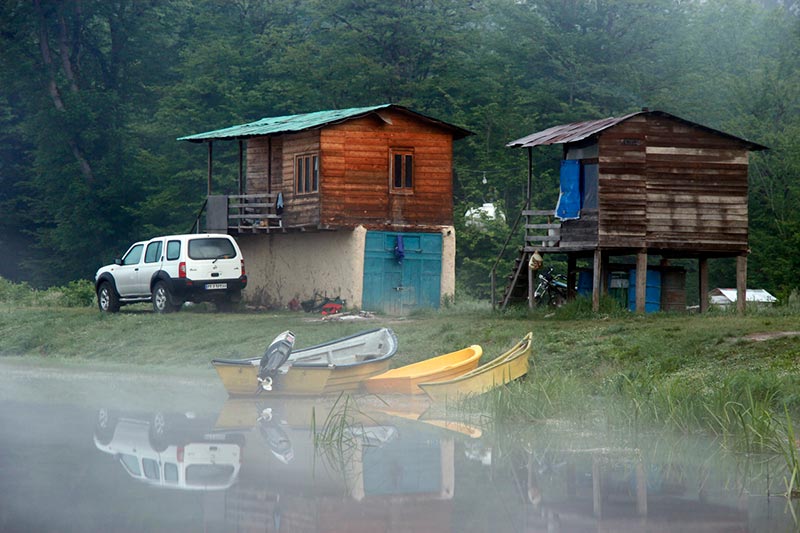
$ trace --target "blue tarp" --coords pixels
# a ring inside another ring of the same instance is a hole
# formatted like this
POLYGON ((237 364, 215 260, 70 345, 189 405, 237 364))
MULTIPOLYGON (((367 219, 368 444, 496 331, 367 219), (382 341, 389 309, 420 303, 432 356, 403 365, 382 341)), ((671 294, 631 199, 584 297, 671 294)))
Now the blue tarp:
POLYGON ((579 218, 580 206, 580 162, 577 160, 563 160, 561 163, 560 178, 560 193, 558 203, 556 209, 556 217, 562 220, 576 219, 579 218))

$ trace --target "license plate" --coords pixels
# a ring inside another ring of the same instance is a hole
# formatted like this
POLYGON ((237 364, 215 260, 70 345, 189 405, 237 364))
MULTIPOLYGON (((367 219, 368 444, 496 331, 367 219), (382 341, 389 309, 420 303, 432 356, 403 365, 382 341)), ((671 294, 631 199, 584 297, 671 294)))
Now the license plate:
POLYGON ((227 289, 227 283, 218 283, 214 284, 206 284, 206 290, 212 290, 227 289))

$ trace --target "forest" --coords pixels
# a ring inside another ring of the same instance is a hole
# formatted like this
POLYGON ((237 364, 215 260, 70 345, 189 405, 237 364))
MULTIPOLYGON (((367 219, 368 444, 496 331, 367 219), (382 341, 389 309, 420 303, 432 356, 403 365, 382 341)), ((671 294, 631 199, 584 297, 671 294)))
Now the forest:
MULTIPOLYGON (((5 0, 0 7, 0 277, 44 287, 92 277, 96 269, 121 254, 129 243, 159 234, 188 232, 206 195, 205 151, 177 137, 273 116, 394 102, 476 133, 455 144, 454 174, 458 293, 486 298, 490 269, 522 204, 527 176, 526 153, 504 147, 507 142, 553 125, 625 114, 648 106, 770 147, 768 151, 750 154, 750 287, 764 288, 784 298, 800 287, 800 105, 800 3, 796 0, 5 0), (485 202, 496 202, 507 215, 477 228, 464 225, 464 212, 485 202)), ((534 199, 540 207, 556 205, 558 147, 534 151, 534 199)), ((215 191, 234 192, 236 185, 236 147, 215 147, 215 191)), ((711 286, 732 285, 732 266, 712 261, 711 286)))

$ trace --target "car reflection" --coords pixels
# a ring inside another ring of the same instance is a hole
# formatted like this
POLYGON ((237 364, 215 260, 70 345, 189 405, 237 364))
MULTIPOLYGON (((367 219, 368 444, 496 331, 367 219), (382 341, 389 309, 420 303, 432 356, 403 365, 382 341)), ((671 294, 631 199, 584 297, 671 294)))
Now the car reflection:
POLYGON ((227 489, 235 483, 241 467, 242 448, 245 438, 240 434, 229 434, 210 431, 201 424, 196 424, 192 414, 168 415, 162 412, 157 412, 150 415, 130 415, 122 416, 111 410, 103 408, 98 411, 94 437, 96 449, 116 457, 128 476, 152 486, 174 489, 208 491, 227 489))

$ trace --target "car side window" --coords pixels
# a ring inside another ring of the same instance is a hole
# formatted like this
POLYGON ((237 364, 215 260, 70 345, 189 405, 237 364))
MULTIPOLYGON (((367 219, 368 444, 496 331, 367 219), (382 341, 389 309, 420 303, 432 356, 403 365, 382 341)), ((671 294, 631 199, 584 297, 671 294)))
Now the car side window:
POLYGON ((172 483, 178 483, 178 468, 176 464, 168 462, 164 462, 164 473, 165 481, 172 483))
POLYGON ((167 242, 167 247, 166 260, 170 261, 179 259, 181 250, 181 242, 177 240, 171 240, 167 242))
POLYGON ((123 465, 130 474, 136 476, 141 476, 141 472, 137 458, 135 456, 128 454, 120 454, 120 460, 123 465))
POLYGON ((142 463, 145 477, 149 479, 156 480, 160 480, 160 474, 158 464, 155 460, 147 458, 143 458, 142 463))
POLYGON ((156 241, 148 244, 145 254, 145 263, 152 263, 160 261, 161 257, 162 241, 156 241))
POLYGON ((141 258, 144 245, 142 244, 138 244, 131 248, 125 256, 122 261, 122 265, 131 265, 138 264, 141 258))

